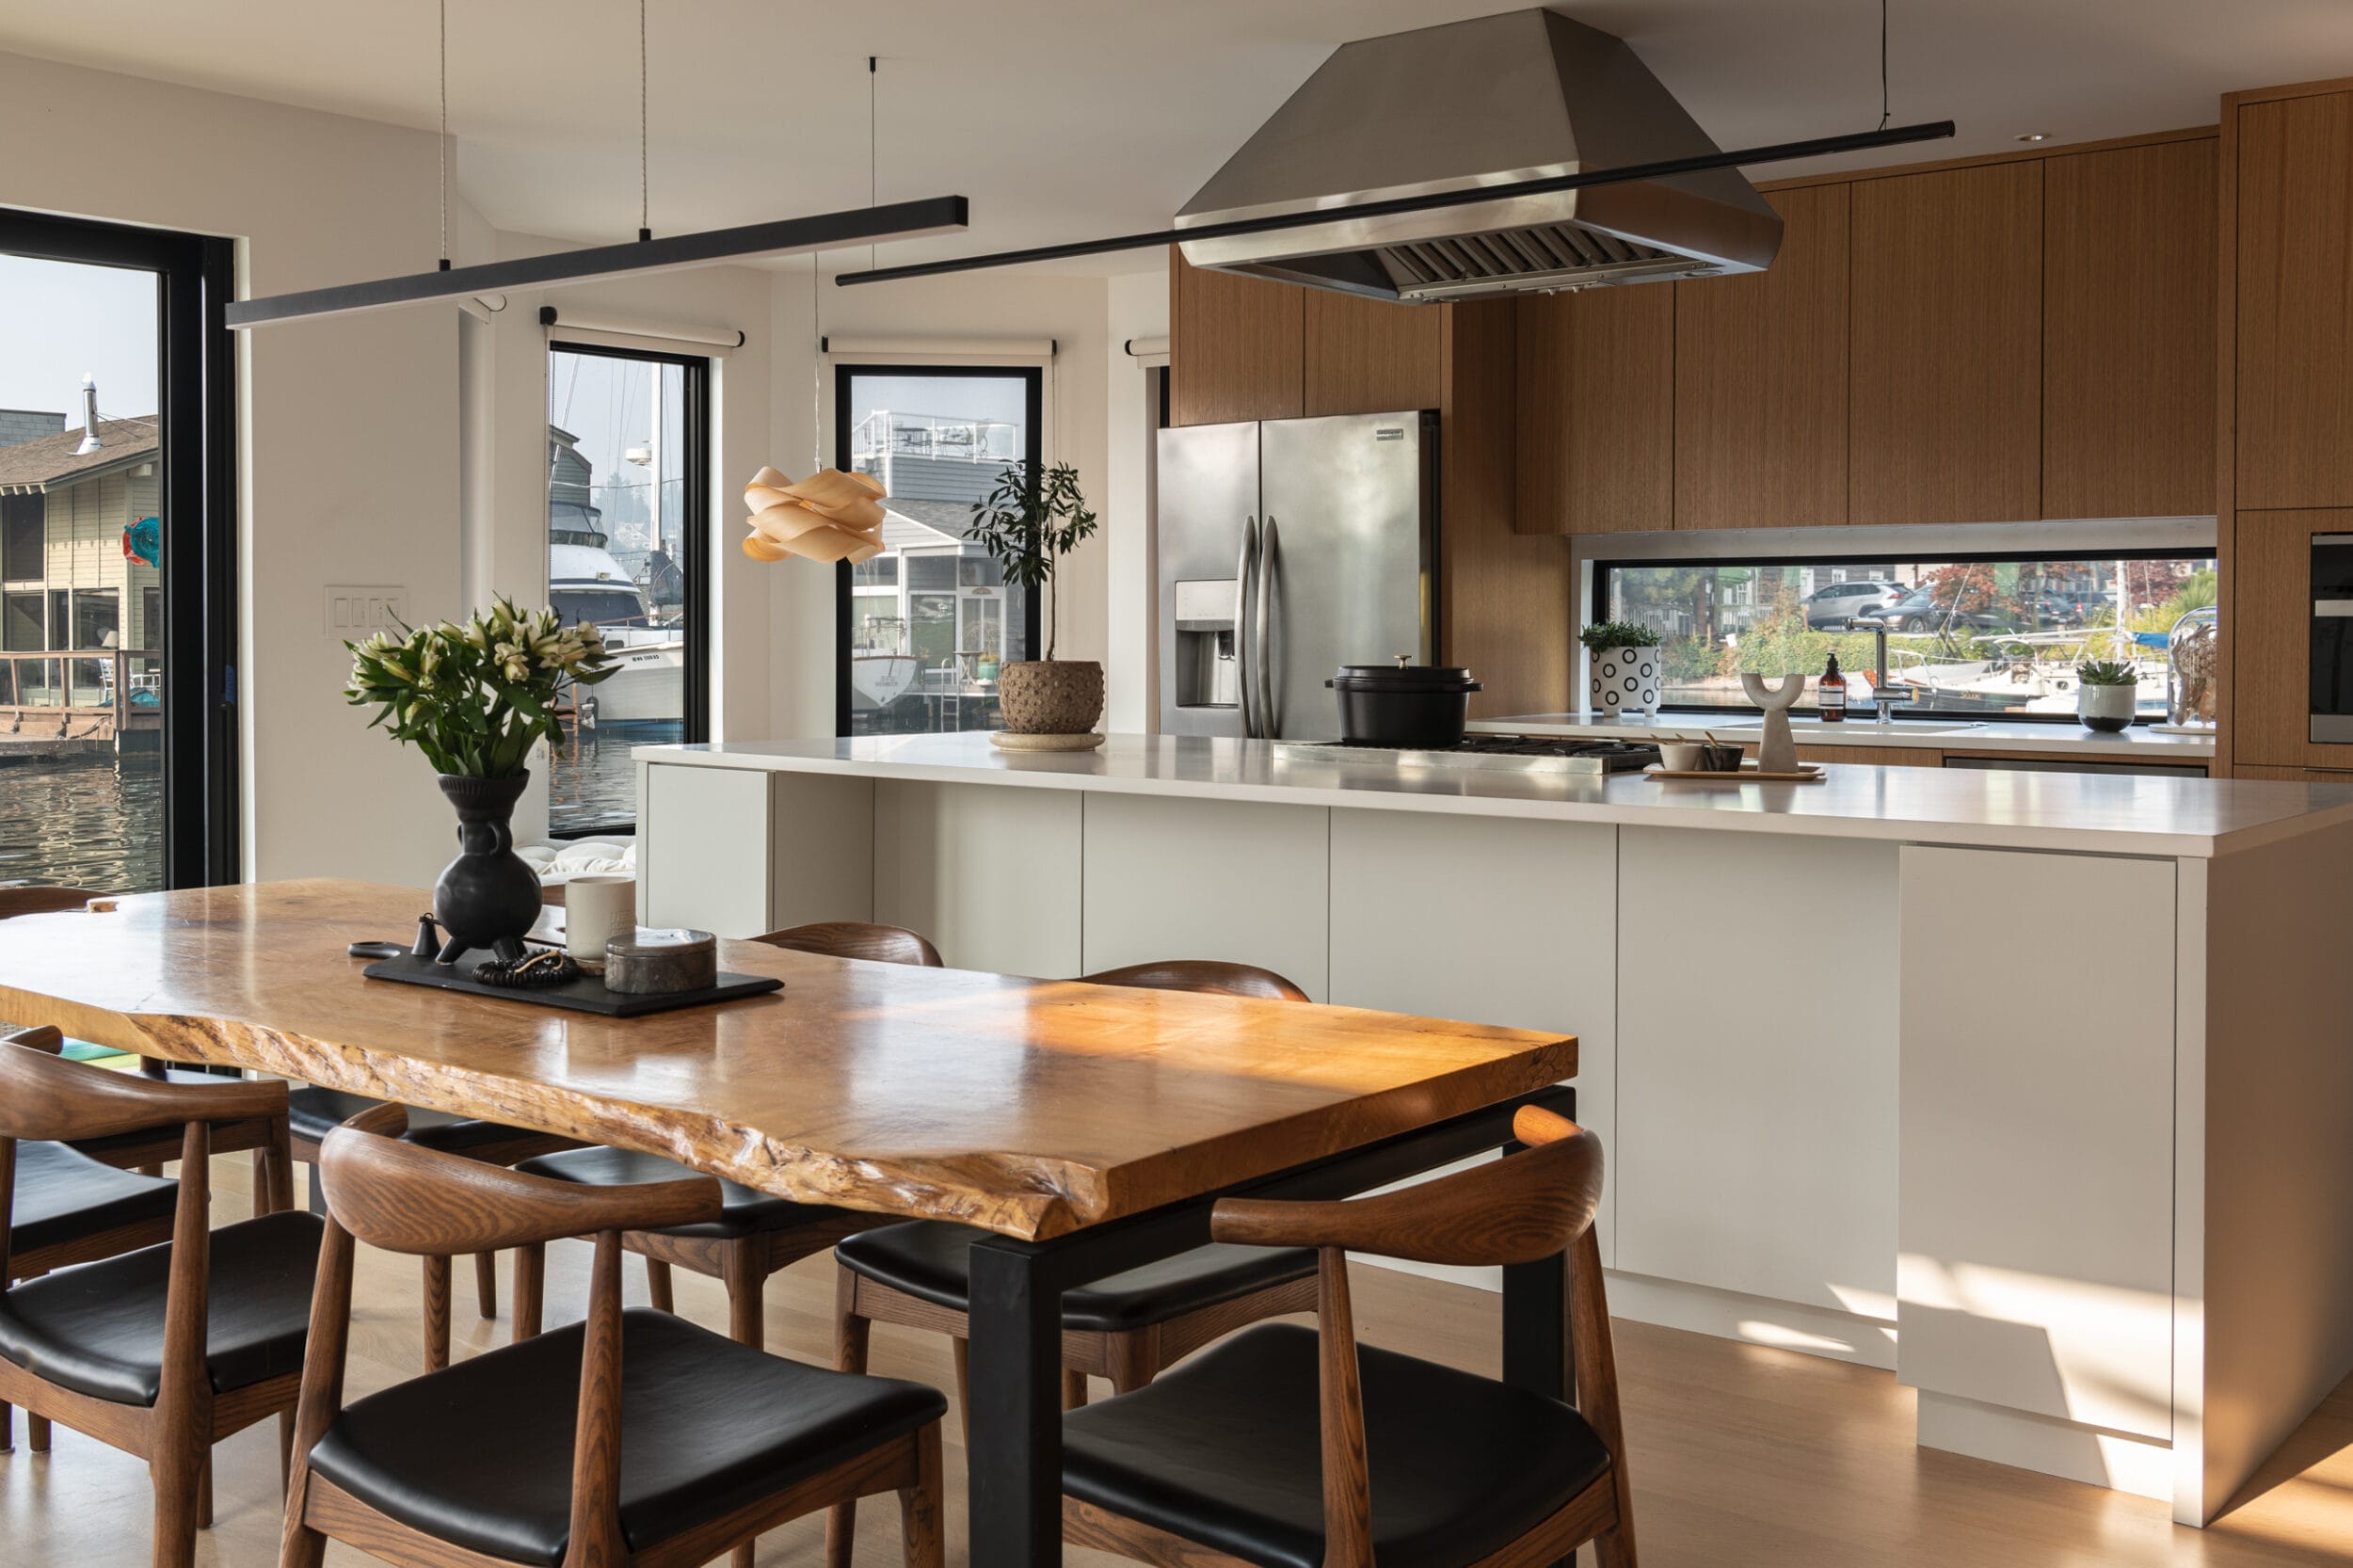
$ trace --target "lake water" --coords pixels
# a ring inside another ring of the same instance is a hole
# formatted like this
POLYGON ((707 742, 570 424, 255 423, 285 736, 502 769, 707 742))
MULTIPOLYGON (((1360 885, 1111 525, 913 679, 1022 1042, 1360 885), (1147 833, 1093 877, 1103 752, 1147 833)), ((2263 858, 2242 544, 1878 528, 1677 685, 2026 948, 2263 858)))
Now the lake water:
POLYGON ((0 765, 0 881, 72 886, 110 892, 149 890, 162 886, 164 820, 160 757, 136 755, 124 758, 96 757, 0 765))
POLYGON ((602 831, 632 831, 637 812, 635 766, 631 752, 637 745, 677 743, 683 737, 682 720, 607 722, 568 740, 552 754, 550 781, 550 828, 554 837, 572 837, 602 831))

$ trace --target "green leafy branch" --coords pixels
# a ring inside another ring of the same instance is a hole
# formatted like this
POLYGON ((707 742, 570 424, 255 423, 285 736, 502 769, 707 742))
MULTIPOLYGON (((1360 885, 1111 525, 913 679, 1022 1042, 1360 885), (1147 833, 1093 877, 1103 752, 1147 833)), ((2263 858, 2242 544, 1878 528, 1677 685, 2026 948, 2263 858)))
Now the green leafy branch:
MULTIPOLYGON (((1007 584, 1034 589, 1050 588, 1062 558, 1096 532, 1097 515, 1085 504, 1075 467, 1059 462, 1045 470, 1041 480, 1034 466, 1023 459, 1007 465, 993 490, 970 507, 973 521, 968 535, 1000 565, 1007 584)), ((1047 660, 1050 662, 1055 654, 1059 593, 1050 596, 1047 660)))

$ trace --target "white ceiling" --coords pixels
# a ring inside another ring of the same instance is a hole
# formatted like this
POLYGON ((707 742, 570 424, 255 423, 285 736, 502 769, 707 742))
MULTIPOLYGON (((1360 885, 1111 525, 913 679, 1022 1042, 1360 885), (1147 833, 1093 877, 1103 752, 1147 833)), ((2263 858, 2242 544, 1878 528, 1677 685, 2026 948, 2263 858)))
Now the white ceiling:
MULTIPOLYGON (((867 55, 879 55, 879 191, 885 200, 961 192, 973 201, 969 233, 890 249, 894 261, 1157 229, 1336 43, 1516 6, 1509 0, 650 0, 652 226, 669 233, 864 204, 868 195, 867 55)), ((1958 140, 1844 161, 1857 166, 2005 150, 2025 131, 2070 141, 2213 121, 2221 91, 2353 72, 2353 4, 2345 0, 1892 0, 1893 114, 1897 121, 1956 119, 1958 140)), ((501 230, 582 240, 628 238, 637 220, 637 7, 632 0, 450 0, 450 113, 462 191, 501 230)), ((435 0, 18 0, 0 14, 0 49, 427 129, 436 122, 435 0)), ((1627 40, 1722 146, 1750 145, 1870 127, 1878 120, 1878 7, 1870 0, 1565 0, 1561 8, 1627 40)), ((1089 264, 1104 273, 1157 264, 1134 255, 1089 264)))

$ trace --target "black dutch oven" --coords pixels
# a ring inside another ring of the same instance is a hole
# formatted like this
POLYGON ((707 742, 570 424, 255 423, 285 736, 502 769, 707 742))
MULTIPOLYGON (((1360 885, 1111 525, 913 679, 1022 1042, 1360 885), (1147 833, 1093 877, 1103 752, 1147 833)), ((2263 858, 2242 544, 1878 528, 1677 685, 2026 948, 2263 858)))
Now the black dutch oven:
POLYGON ((1464 741, 1469 695, 1481 689, 1466 668, 1455 666, 1415 666, 1401 656, 1393 665, 1343 665, 1336 678, 1325 682, 1337 695, 1344 744, 1412 749, 1456 747, 1464 741))

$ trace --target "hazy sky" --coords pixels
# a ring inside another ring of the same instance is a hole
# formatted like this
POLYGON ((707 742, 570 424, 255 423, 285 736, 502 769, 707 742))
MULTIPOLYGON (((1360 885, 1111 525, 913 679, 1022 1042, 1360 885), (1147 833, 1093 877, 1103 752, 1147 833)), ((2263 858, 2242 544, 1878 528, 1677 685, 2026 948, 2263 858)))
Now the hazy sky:
POLYGON ((156 277, 152 273, 0 255, 0 408, 63 412, 68 429, 80 426, 80 383, 85 373, 96 376, 102 415, 110 418, 152 414, 156 408, 156 277))

